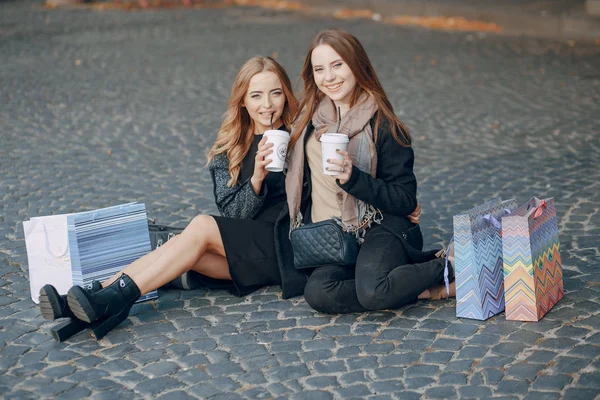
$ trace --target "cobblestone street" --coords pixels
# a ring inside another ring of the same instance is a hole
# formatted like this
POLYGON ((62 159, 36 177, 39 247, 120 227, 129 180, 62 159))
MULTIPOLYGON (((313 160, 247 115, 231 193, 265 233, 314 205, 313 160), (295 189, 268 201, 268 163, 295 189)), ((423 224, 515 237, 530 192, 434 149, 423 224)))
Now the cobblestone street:
POLYGON ((474 33, 446 33, 388 25, 366 20, 338 20, 246 7, 132 12, 41 8, 36 1, 0 1, 0 397, 7 399, 153 398, 170 399, 417 399, 422 398, 597 399, 600 393, 600 46, 593 43, 571 43, 474 33), (217 133, 236 71, 249 56, 275 55, 296 83, 310 38, 322 28, 335 26, 349 30, 362 41, 397 112, 414 137, 415 166, 423 212, 421 220, 426 249, 447 244, 452 234, 452 216, 496 196, 524 203, 532 196, 557 199, 565 296, 539 323, 506 321, 503 313, 484 322, 455 318, 455 300, 425 301, 397 310, 345 315, 327 315, 314 312, 301 297, 283 301, 278 287, 265 288, 241 299, 216 290, 159 291, 159 299, 134 306, 131 317, 99 342, 83 332, 60 344, 48 332, 54 324, 43 319, 30 297, 22 222, 30 217, 89 210, 134 201, 145 203, 149 216, 161 224, 184 226, 198 213, 217 213, 205 156, 217 133))

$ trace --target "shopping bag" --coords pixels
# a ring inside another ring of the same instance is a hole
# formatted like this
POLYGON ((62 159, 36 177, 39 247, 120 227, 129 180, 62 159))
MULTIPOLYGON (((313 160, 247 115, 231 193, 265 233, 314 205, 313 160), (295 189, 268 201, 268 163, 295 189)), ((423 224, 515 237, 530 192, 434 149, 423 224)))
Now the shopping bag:
POLYGON ((39 292, 42 286, 49 284, 55 286, 60 293, 65 294, 72 285, 71 262, 69 248, 66 215, 49 216, 33 218, 23 222, 25 240, 27 252, 30 286, 31 298, 35 303, 39 303, 39 292))
MULTIPOLYGON (((71 253, 73 285, 88 286, 93 280, 102 281, 106 280, 146 254, 151 250, 145 205, 138 203, 131 203, 94 211, 72 214, 67 217, 67 225, 69 236, 69 245, 71 253)), ((142 301, 158 297, 155 290, 141 297, 138 301, 142 301)))
POLYGON ((514 199, 503 201, 498 197, 479 206, 454 216, 453 220, 454 232, 454 262, 456 285, 456 315, 459 317, 483 320, 504 311, 504 294, 501 225, 502 216, 509 213, 518 206, 514 199))
POLYGON ((550 198, 543 200, 534 197, 525 204, 503 218, 503 241, 504 276, 506 295, 506 320, 539 321, 564 295, 561 259, 559 252, 558 224, 554 199, 550 198))

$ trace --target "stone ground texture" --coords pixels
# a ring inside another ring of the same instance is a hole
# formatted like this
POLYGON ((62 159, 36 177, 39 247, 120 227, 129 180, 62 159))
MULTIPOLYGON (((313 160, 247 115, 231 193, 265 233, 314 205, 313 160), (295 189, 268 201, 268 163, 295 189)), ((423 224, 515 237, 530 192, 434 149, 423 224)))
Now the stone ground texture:
POLYGON ((131 12, 79 9, 47 10, 30 1, 2 1, 0 11, 0 398, 145 398, 186 399, 190 398, 391 399, 435 398, 594 399, 600 394, 600 194, 600 117, 600 46, 579 44, 469 33, 445 33, 383 25, 369 20, 341 21, 252 8, 131 12), (296 80, 309 39, 319 29, 336 25, 357 34, 365 46, 400 118, 409 126, 413 134, 424 233, 427 249, 449 242, 453 215, 495 196, 516 197, 520 204, 532 196, 557 198, 566 297, 538 323, 507 322, 502 314, 484 322, 455 318, 455 301, 422 302, 397 310, 345 315, 325 315, 312 311, 301 297, 282 301, 278 287, 266 288, 242 299, 221 291, 160 291, 160 300, 136 305, 129 319, 99 342, 82 333, 63 343, 56 343, 30 296, 22 222, 30 217, 88 210, 130 201, 145 202, 150 215, 162 224, 185 225, 196 213, 216 213, 205 155, 217 132, 236 70, 249 56, 274 53, 296 80))

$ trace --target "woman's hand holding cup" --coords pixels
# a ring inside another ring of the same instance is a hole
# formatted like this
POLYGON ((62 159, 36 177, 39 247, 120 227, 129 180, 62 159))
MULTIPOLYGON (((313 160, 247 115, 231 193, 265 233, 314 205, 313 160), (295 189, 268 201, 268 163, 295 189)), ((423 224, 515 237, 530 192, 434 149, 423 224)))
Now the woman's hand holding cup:
POLYGON ((352 161, 347 151, 339 149, 335 150, 339 155, 343 157, 342 159, 333 158, 327 159, 327 163, 331 164, 327 168, 328 171, 336 171, 340 172, 334 177, 341 183, 339 184, 344 184, 348 182, 351 176, 352 172, 352 161))
POLYGON ((265 135, 261 140, 258 145, 258 149, 255 157, 254 170, 253 174, 251 178, 251 183, 254 190, 257 195, 260 194, 261 187, 264 180, 266 176, 269 172, 265 167, 272 162, 272 159, 266 157, 273 153, 273 143, 267 143, 267 138, 265 135))

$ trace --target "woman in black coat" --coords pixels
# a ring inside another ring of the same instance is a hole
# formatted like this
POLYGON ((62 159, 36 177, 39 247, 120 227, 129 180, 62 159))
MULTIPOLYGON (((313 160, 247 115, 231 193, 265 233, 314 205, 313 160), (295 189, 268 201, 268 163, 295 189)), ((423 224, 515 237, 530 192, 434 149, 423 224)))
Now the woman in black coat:
MULTIPOLYGON (((452 276, 451 267, 445 287, 445 259, 436 257, 436 251, 422 252, 423 241, 420 228, 407 217, 417 206, 417 183, 413 171, 414 156, 409 134, 394 112, 363 47, 355 37, 341 30, 322 31, 313 40, 301 74, 304 81, 304 97, 300 106, 300 116, 294 125, 286 184, 289 218, 280 218, 279 243, 285 244, 284 231, 311 222, 318 222, 332 217, 341 219, 347 231, 357 231, 361 245, 355 267, 317 265, 305 284, 304 297, 315 310, 331 313, 356 312, 400 307, 419 299, 435 299, 454 295, 454 285, 449 283, 452 276), (337 150, 343 159, 329 159, 328 171, 339 174, 332 177, 322 172, 320 138, 324 132, 338 132, 349 136, 348 151, 337 150)), ((294 275, 291 269, 293 250, 288 246, 281 268, 294 275)))

